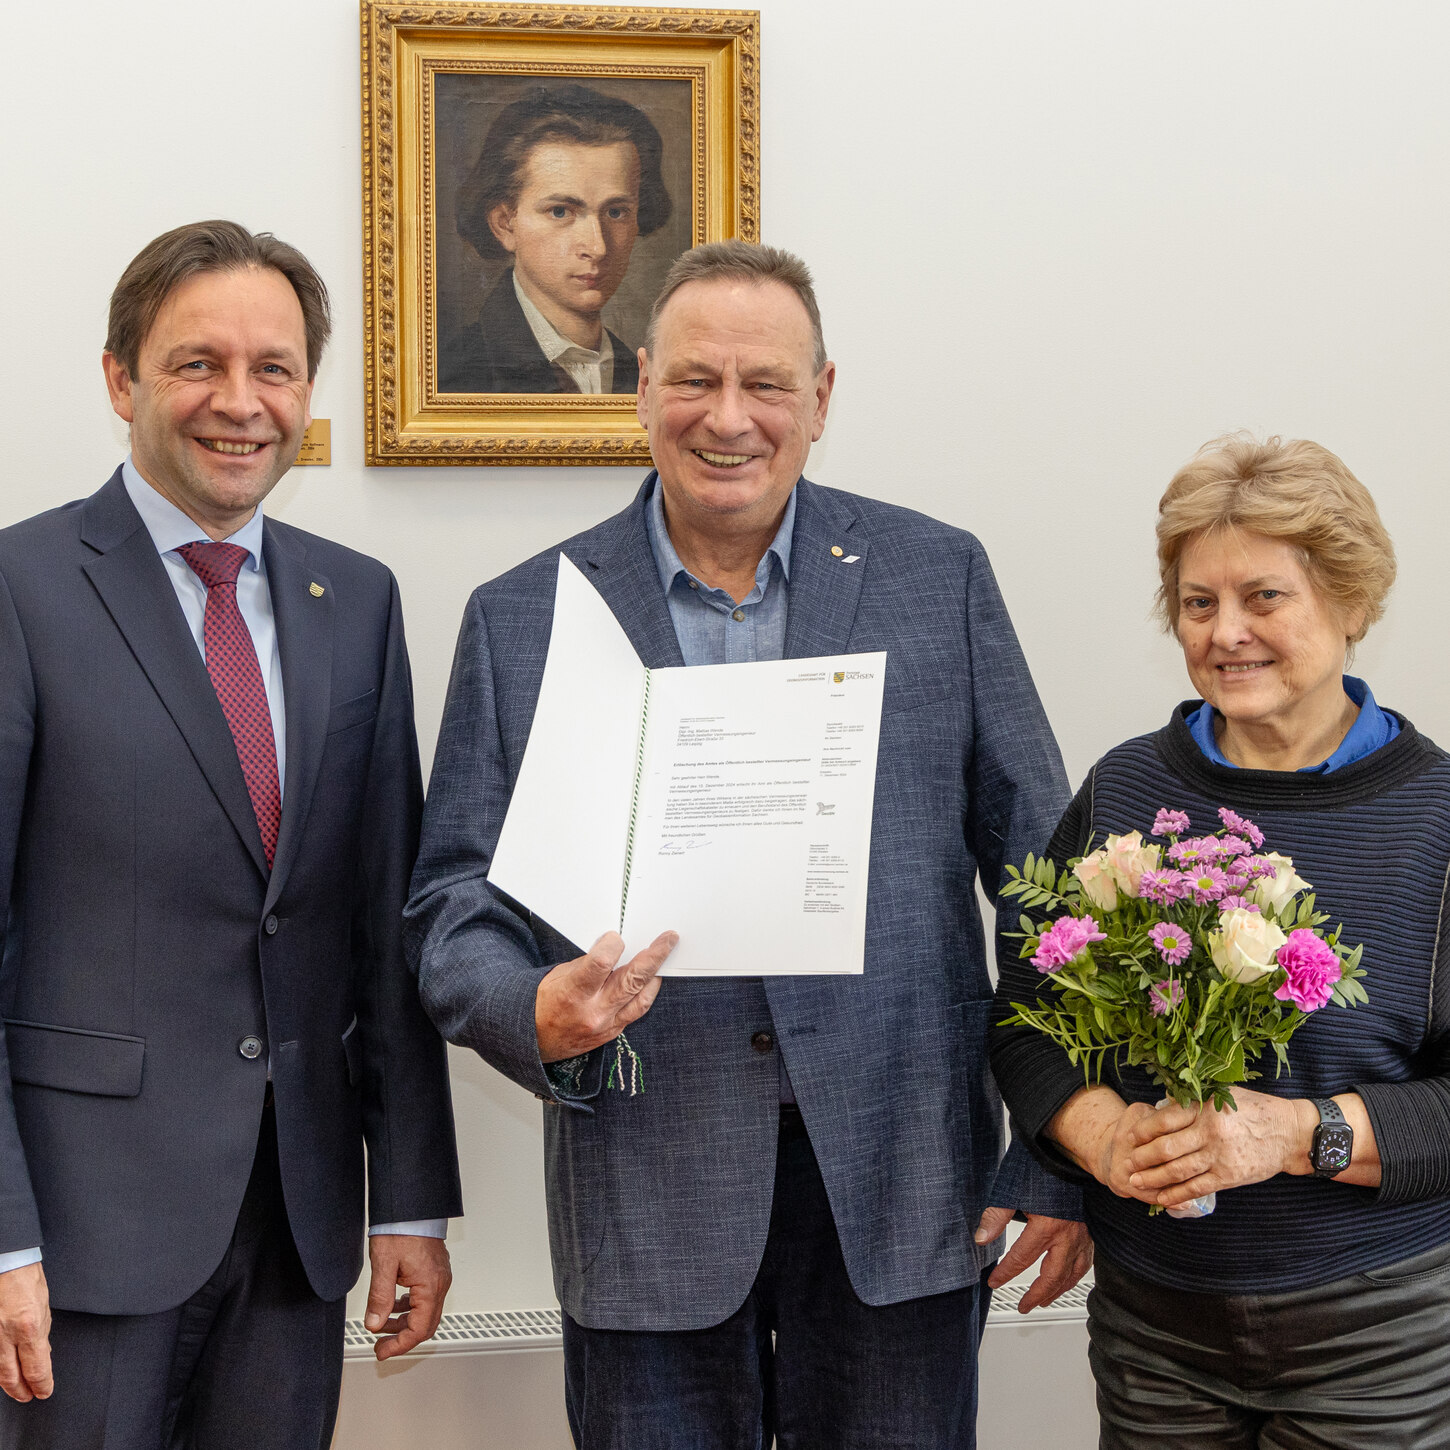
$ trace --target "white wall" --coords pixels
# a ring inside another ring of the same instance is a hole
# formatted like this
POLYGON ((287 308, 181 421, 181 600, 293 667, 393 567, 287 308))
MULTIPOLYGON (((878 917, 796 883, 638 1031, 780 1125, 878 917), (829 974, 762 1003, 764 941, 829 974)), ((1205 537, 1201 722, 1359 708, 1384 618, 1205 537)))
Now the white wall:
MULTIPOLYGON (((810 465, 816 479, 918 507, 978 532, 991 552, 1074 779, 1112 742, 1157 726, 1185 689, 1179 659, 1149 625, 1154 502, 1173 469, 1208 437, 1238 426, 1315 438, 1340 453, 1376 494, 1401 552, 1402 584, 1359 660, 1381 697, 1438 737, 1450 738, 1450 702, 1438 639, 1450 622, 1440 559, 1450 528, 1441 425, 1447 391, 1450 115, 1443 102, 1450 15, 1441 4, 1321 0, 1009 0, 930 0, 913 8, 845 0, 763 0, 763 237, 800 251, 815 267, 839 384, 829 428, 810 465)), ((360 167, 357 17, 355 0, 215 0, 209 4, 75 0, 61 10, 31 3, 7 15, 10 66, 0 96, 2 396, 9 404, 0 522, 91 492, 124 453, 124 430, 108 411, 98 365, 108 292, 125 263, 152 235, 186 220, 224 214, 300 244, 333 286, 338 327, 313 410, 333 419, 333 466, 294 472, 269 504, 276 514, 384 558, 399 575, 409 619, 425 765, 435 736, 457 622, 471 586, 623 505, 642 475, 635 469, 363 469, 360 167)), ((474 1060, 454 1059, 470 1218, 454 1231, 458 1307, 535 1307, 551 1299, 541 1202, 538 1105, 474 1060)))

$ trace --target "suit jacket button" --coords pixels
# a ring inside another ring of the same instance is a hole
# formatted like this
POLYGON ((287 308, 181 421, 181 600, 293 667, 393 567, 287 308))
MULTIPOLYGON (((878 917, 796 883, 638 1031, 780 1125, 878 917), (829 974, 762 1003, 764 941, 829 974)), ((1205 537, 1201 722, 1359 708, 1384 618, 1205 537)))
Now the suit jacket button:
POLYGON ((264 929, 267 935, 272 935, 276 933, 279 925, 277 917, 273 914, 269 914, 264 921, 264 929))
POLYGON ((247 1035, 242 1038, 238 1045, 239 1052, 245 1059, 254 1060, 262 1054, 263 1048, 263 1041, 255 1035, 247 1035))
POLYGON ((753 1034, 750 1040, 752 1048, 758 1053, 765 1054, 771 1052, 774 1046, 774 1037, 768 1032, 761 1031, 753 1034))

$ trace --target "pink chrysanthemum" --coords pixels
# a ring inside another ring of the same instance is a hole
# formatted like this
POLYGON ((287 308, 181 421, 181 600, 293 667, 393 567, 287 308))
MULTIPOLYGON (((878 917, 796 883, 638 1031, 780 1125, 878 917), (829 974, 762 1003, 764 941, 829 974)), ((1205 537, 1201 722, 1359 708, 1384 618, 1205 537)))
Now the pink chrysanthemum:
POLYGON ((1235 892, 1221 898, 1218 904, 1221 913, 1236 909, 1241 909, 1258 914, 1262 914, 1260 907, 1243 896, 1235 892))
POLYGON ((1165 809, 1158 810, 1150 835, 1156 836, 1181 836, 1190 829, 1190 819, 1184 811, 1165 809))
POLYGON ((1251 855, 1253 849, 1247 840, 1238 835, 1230 834, 1219 838, 1219 850, 1222 857, 1227 858, 1251 855))
POLYGON ((1182 928, 1168 923, 1159 923, 1152 927, 1149 934, 1161 958, 1170 965, 1176 966, 1182 963, 1190 954, 1192 946, 1190 934, 1182 928))
POLYGON ((1182 873, 1171 869, 1144 871, 1140 879, 1139 892, 1140 897, 1164 906, 1170 905, 1179 900, 1185 895, 1182 873))
POLYGON ((1152 985, 1149 990, 1149 1003, 1151 1012, 1156 1016, 1164 1016, 1183 1001, 1184 988, 1181 982, 1171 979, 1166 979, 1152 985))
POLYGON ((1247 838, 1255 851, 1262 847, 1265 839, 1262 832, 1251 822, 1225 807, 1219 809, 1218 815, 1225 828, 1232 833, 1247 838))
POLYGON ((1273 862, 1264 857, 1258 855, 1245 858, 1240 858, 1235 867, 1236 871, 1247 876, 1251 879, 1266 878, 1272 878, 1277 874, 1278 866, 1273 862))
POLYGON ((1196 867, 1191 871, 1184 873, 1184 881, 1188 894, 1197 903, 1202 904, 1219 900, 1226 894, 1225 875, 1218 867, 1209 865, 1196 867))
POLYGON ((1041 934, 1038 947, 1031 960, 1041 973, 1051 973, 1067 965, 1082 954, 1091 942, 1104 940, 1105 936, 1092 916, 1077 917, 1065 916, 1053 923, 1041 934))
POLYGON ((1184 869, 1190 869, 1204 863, 1216 860, 1218 854, 1216 838, 1189 838, 1178 841, 1167 849, 1168 858, 1184 869))
POLYGON ((1276 998, 1294 1003, 1301 1011, 1310 1012, 1321 1008, 1331 999, 1333 985, 1338 982, 1342 974, 1342 964, 1333 949, 1310 929, 1298 928, 1291 932, 1276 954, 1277 964, 1285 970, 1286 979, 1275 991, 1276 998))

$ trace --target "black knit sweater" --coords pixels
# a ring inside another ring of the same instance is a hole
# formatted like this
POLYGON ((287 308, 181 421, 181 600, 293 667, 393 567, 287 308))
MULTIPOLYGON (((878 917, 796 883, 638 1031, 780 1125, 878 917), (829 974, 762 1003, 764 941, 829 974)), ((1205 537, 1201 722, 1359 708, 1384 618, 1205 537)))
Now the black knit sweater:
MULTIPOLYGON (((1450 864, 1450 757, 1403 719, 1400 736, 1369 756, 1328 774, 1242 770, 1211 764, 1193 741, 1184 720, 1197 701, 1180 706, 1165 729, 1117 747, 1096 764, 1063 818, 1046 853, 1060 866, 1100 845, 1106 835, 1149 829, 1159 807, 1187 810, 1196 835, 1218 830, 1217 809, 1224 805, 1253 820, 1267 836, 1265 849, 1290 854, 1332 924, 1343 922, 1345 943, 1363 943, 1368 1003, 1347 1011, 1330 1003, 1301 1026, 1288 1048, 1292 1073, 1274 1079, 1272 1053, 1250 1088, 1287 1097, 1323 1097, 1352 1090, 1362 1096, 1373 1126, 1384 1171, 1378 1190, 1289 1175, 1219 1193, 1216 1213, 1201 1221, 1149 1215, 1147 1204, 1117 1197, 1079 1171, 1044 1134, 1051 1117, 1084 1084, 1082 1074, 1048 1038, 1027 1028, 993 1028, 992 1065, 1018 1131, 1052 1170, 1084 1183, 1087 1218, 1096 1243, 1109 1259, 1144 1278, 1180 1289, 1212 1293, 1264 1293, 1310 1286, 1398 1261, 1450 1240, 1450 966, 1437 970, 1450 942, 1450 913, 1444 909, 1450 864)), ((1011 1015, 1010 1004, 1052 995, 1048 984, 1010 941, 1000 943, 996 1021, 1011 1015)), ((1162 1091, 1137 1069, 1104 1077, 1127 1100, 1156 1101, 1162 1091)))

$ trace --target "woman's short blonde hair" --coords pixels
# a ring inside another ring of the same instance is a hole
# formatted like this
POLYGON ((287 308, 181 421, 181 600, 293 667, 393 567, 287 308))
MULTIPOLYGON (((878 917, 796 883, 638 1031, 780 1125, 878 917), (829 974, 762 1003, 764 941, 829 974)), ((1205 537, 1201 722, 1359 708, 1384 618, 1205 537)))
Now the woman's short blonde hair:
POLYGON ((1354 645, 1381 616, 1397 570, 1393 545, 1369 492, 1337 456, 1313 441, 1272 438, 1262 442, 1243 432, 1209 441, 1172 479, 1158 504, 1157 545, 1161 580, 1155 607, 1165 627, 1177 637, 1179 570, 1184 549, 1197 538, 1235 528, 1288 542, 1296 549, 1311 580, 1339 615, 1349 623, 1360 615, 1359 628, 1347 638, 1354 645))

